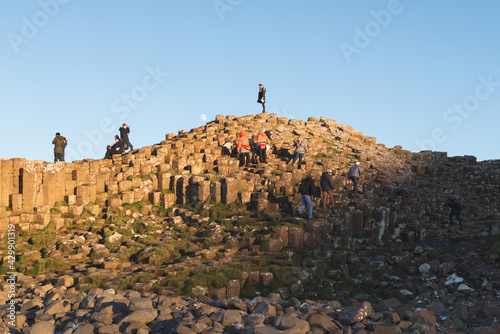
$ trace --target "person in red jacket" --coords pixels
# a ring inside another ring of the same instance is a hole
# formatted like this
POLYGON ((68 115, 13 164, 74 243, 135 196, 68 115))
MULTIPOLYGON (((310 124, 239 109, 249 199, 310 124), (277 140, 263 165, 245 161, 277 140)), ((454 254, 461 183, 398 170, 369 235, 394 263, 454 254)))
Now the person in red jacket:
POLYGON ((256 141, 259 157, 260 164, 261 163, 267 163, 267 146, 270 142, 270 141, 266 134, 264 129, 261 129, 257 137, 256 141))
POLYGON ((249 139, 248 139, 243 131, 241 131, 239 135, 239 137, 237 141, 237 148, 240 160, 240 162, 239 166, 249 166, 250 157, 249 152, 250 154, 250 146, 249 139))

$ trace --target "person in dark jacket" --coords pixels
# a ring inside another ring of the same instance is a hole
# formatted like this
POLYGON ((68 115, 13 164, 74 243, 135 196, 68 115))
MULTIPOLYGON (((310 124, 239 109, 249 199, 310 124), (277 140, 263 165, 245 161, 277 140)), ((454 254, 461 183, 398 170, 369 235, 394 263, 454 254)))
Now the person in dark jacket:
POLYGON ((362 170, 359 162, 356 162, 355 165, 350 168, 347 175, 349 180, 351 180, 353 183, 353 187, 352 194, 354 194, 355 195, 357 191, 357 187, 358 181, 362 172, 362 170))
POLYGON ((262 104, 263 109, 262 113, 266 112, 265 111, 265 98, 266 88, 261 84, 259 84, 259 89, 258 98, 257 102, 262 104))
POLYGON ((122 127, 119 128, 120 136, 120 137, 124 144, 124 150, 129 149, 130 149, 131 152, 133 149, 133 145, 130 143, 128 135, 130 132, 130 127, 125 123, 123 123, 122 127))
POLYGON ((462 207, 460 203, 451 198, 449 198, 446 203, 445 205, 449 207, 450 207, 450 211, 449 216, 450 226, 454 225, 453 217, 455 216, 460 226, 460 230, 463 230, 463 224, 461 219, 461 215, 462 207))
POLYGON ((107 159, 111 159, 113 154, 120 154, 124 152, 124 144, 123 142, 117 134, 115 137, 115 144, 111 145, 108 145, 108 147, 104 158, 107 159))
POLYGON ((313 213, 314 190, 315 185, 314 184, 314 174, 311 173, 308 177, 302 180, 299 186, 299 191, 301 194, 302 205, 296 212, 299 217, 306 207, 308 208, 308 214, 307 219, 313 219, 312 211, 313 213))
POLYGON ((54 144, 54 162, 61 161, 65 162, 64 161, 64 150, 66 146, 67 142, 65 137, 61 136, 59 132, 57 132, 55 137, 53 140, 52 144, 54 144))
POLYGON ((334 207, 334 201, 332 192, 334 191, 334 186, 333 181, 331 176, 332 172, 332 171, 329 167, 322 175, 321 177, 320 184, 322 192, 322 198, 323 208, 326 209, 326 204, 328 197, 330 198, 332 205, 332 210, 334 207))

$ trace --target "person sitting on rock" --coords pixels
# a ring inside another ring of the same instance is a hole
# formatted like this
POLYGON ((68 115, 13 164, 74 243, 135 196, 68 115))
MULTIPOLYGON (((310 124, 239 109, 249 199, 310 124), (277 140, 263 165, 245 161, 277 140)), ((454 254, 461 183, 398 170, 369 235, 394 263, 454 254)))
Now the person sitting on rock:
POLYGON ((452 198, 448 198, 448 199, 445 205, 446 206, 450 207, 449 219, 450 225, 451 226, 455 225, 453 219, 454 215, 456 217, 458 222, 459 222, 460 230, 463 230, 463 224, 461 219, 461 215, 462 207, 460 203, 456 201, 452 198))
POLYGON ((244 166, 248 167, 250 162, 250 144, 249 140, 243 131, 239 132, 239 137, 237 143, 237 148, 240 160, 240 162, 239 166, 244 166))
POLYGON ((111 159, 113 154, 120 154, 124 152, 124 144, 123 142, 117 134, 115 137, 115 143, 111 146, 112 145, 108 145, 106 153, 104 158, 107 159, 111 159))

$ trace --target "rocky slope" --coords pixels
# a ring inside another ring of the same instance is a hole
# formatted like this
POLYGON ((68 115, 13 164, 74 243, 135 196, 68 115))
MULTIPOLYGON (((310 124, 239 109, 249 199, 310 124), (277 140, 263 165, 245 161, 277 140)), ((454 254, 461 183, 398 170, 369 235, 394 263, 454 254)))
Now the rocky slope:
MULTIPOLYGON (((5 303, 4 323, 8 324, 11 299, 16 304, 16 326, 19 331, 75 333, 252 332, 273 333, 274 329, 289 333, 361 332, 393 333, 406 332, 498 332, 500 276, 499 267, 499 207, 500 162, 477 162, 474 157, 447 157, 445 153, 431 152, 412 153, 399 147, 388 148, 348 126, 329 119, 289 120, 270 114, 220 117, 200 128, 167 135, 164 142, 107 160, 49 164, 18 159, 0 160, 0 227, 5 231, 15 226, 15 263, 5 248, 2 269, 6 279, 0 297, 5 303), (334 171, 336 209, 323 210, 315 203, 315 218, 309 221, 292 215, 300 203, 297 183, 309 171, 318 175, 330 166, 334 171), (222 155, 220 145, 233 141, 241 130, 253 136, 262 128, 273 131, 272 149, 267 163, 238 168, 237 158, 222 155), (288 164, 288 149, 299 134, 307 139, 310 150, 300 171, 288 164), (449 227, 444 201, 453 196, 464 204, 465 230, 449 227), (354 161, 360 161, 364 170, 360 196, 351 198, 345 174, 354 161), (12 271, 18 272, 16 285, 6 281, 12 271), (8 297, 13 285, 16 290, 15 298, 8 297)), ((3 243, 8 245, 9 235, 4 233, 3 243)))

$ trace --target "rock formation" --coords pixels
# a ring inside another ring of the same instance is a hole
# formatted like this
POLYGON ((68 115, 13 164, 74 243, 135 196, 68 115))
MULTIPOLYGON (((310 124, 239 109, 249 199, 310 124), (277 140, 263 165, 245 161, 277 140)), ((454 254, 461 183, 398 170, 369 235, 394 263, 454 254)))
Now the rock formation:
POLYGON ((47 163, 20 159, 0 159, 0 231, 4 245, 15 244, 15 262, 8 247, 2 248, 4 281, 0 295, 6 310, 13 300, 16 306, 16 327, 20 332, 43 333, 216 333, 337 333, 352 332, 397 333, 466 332, 485 333, 500 332, 497 320, 500 314, 499 230, 500 161, 477 162, 473 156, 447 157, 446 153, 426 151, 414 154, 397 146, 391 149, 347 125, 322 117, 299 121, 265 113, 240 117, 217 115, 216 120, 196 129, 167 135, 163 142, 104 160, 47 163), (335 209, 322 210, 316 200, 313 220, 292 215, 301 202, 297 184, 308 172, 319 176, 328 168, 333 169, 335 209), (222 154, 221 144, 234 141, 241 130, 252 138, 261 128, 274 131, 267 163, 240 167, 236 157, 222 154), (452 196, 464 205, 464 231, 449 226, 444 202, 452 196), (301 170, 289 165, 289 150, 298 134, 307 140, 309 149, 301 170), (359 196, 352 197, 346 172, 358 160, 363 168, 359 196), (6 279, 17 275, 15 285, 6 279), (8 295, 15 286, 15 299, 8 295))

